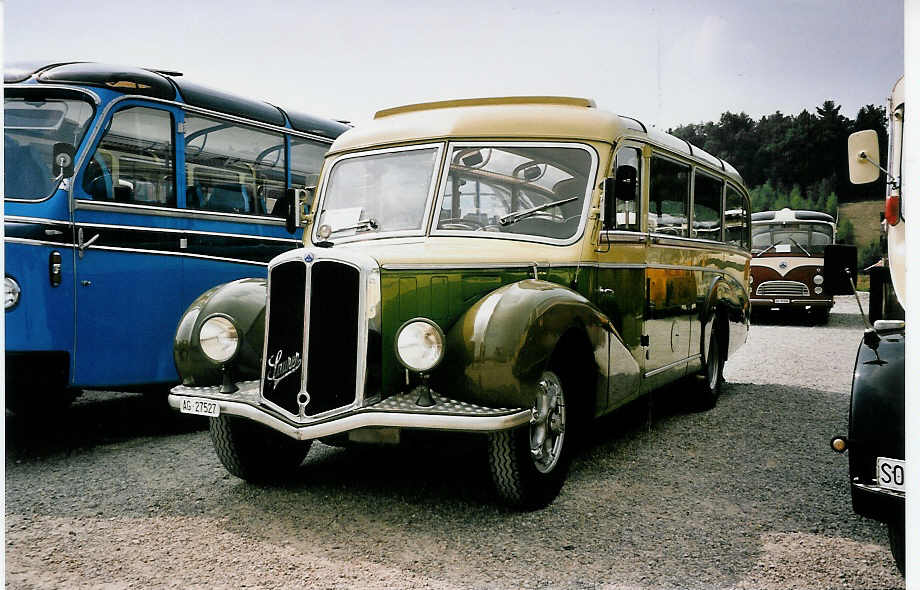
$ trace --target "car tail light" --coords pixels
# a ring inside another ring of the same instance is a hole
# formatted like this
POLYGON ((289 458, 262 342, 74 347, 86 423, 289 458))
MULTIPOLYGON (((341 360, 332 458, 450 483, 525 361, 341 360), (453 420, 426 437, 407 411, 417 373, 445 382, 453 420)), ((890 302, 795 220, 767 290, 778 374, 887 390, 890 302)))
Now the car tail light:
POLYGON ((899 196, 894 195, 886 197, 885 210, 885 218, 890 226, 894 226, 898 224, 900 220, 900 200, 899 196))

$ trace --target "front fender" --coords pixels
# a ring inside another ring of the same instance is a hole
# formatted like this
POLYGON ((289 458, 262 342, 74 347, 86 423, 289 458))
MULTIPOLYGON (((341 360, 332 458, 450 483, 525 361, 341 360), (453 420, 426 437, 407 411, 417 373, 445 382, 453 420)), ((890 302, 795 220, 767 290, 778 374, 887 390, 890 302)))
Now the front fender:
MULTIPOLYGON (((861 341, 854 369, 850 403, 848 442, 849 467, 851 479, 864 484, 872 484, 876 476, 876 461, 878 457, 905 459, 905 361, 904 331, 893 332, 880 332, 881 339, 876 352, 861 341)), ((864 497, 853 493, 854 511, 865 516, 886 521, 893 511, 904 504, 887 502, 882 499, 864 497)))
POLYGON ((222 378, 220 367, 207 358, 201 351, 198 338, 201 325, 207 318, 215 314, 222 314, 230 317, 240 334, 240 349, 235 357, 229 362, 232 379, 239 381, 259 378, 261 374, 261 357, 263 350, 267 283, 265 279, 247 278, 216 286, 202 294, 187 308, 178 325, 174 343, 174 358, 177 370, 185 386, 204 386, 219 384, 222 378))
MULTIPOLYGON (((536 385, 563 335, 572 330, 580 331, 595 353, 603 355, 605 364, 608 347, 608 334, 614 330, 608 319, 585 298, 573 290, 547 281, 527 279, 501 287, 484 297, 463 314, 448 332, 446 341, 447 351, 444 369, 438 372, 436 383, 446 391, 453 391, 472 402, 493 407, 530 407, 537 393, 536 385)), ((597 367, 597 358, 590 358, 595 370, 606 372, 606 367, 597 367)))

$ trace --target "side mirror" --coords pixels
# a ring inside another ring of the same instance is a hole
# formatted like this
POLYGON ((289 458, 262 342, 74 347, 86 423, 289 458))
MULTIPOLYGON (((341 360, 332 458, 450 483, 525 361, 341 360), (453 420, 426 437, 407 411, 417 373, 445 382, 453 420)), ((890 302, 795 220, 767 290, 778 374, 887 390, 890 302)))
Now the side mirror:
POLYGON ((850 245, 837 245, 827 245, 824 254, 824 275, 825 279, 824 286, 825 292, 830 295, 848 295, 853 294, 852 284, 856 282, 857 270, 857 247, 850 245))
POLYGON ((276 205, 274 209, 280 213, 283 212, 285 219, 285 226, 288 233, 294 234, 297 228, 305 226, 310 222, 309 208, 311 203, 310 198, 315 187, 310 187, 306 189, 287 188, 284 197, 276 205))
POLYGON ((53 144, 52 159, 52 169, 57 178, 67 178, 72 176, 74 172, 74 161, 75 149, 72 145, 62 142, 53 144))
POLYGON ((864 184, 876 181, 879 175, 880 165, 878 136, 875 130, 865 130, 851 134, 848 139, 848 164, 850 181, 854 184, 864 184))

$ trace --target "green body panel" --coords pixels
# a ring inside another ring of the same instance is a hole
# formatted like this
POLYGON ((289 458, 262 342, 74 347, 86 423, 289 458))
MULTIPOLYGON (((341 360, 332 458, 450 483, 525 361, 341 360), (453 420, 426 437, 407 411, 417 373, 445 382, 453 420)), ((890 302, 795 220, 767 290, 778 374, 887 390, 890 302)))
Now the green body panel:
MULTIPOLYGON (((488 294, 503 286, 533 277, 533 269, 523 268, 489 269, 402 270, 381 270, 382 376, 381 391, 386 395, 398 392, 405 388, 405 371, 395 357, 395 334, 399 327, 408 320, 419 316, 434 320, 446 334, 463 314, 488 294)), ((538 269, 539 277, 563 285, 568 285, 574 276, 575 268, 538 269)), ((448 349, 443 365, 451 363, 451 350, 448 349)), ((583 268, 578 280, 587 279, 589 275, 583 268)))
POLYGON ((267 286, 266 279, 249 278, 235 281, 214 287, 201 295, 189 306, 179 323, 174 344, 174 361, 185 386, 215 385, 221 382, 220 367, 203 355, 199 345, 198 336, 201 325, 207 318, 216 313, 229 316, 240 334, 240 349, 228 365, 232 367, 231 377, 236 381, 258 379, 261 375, 261 359, 263 351, 267 286))

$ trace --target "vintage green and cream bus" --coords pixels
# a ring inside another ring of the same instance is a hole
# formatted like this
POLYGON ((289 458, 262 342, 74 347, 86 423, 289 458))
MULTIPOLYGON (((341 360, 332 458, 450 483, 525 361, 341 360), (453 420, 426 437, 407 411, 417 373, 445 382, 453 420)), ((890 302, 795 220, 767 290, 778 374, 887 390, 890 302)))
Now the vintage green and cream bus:
POLYGON ((175 359, 184 383, 171 392, 170 405, 183 412, 210 416, 211 441, 228 471, 247 480, 277 477, 298 467, 313 441, 398 442, 403 429, 479 432, 489 436, 489 463, 499 495, 511 505, 530 510, 550 503, 562 487, 575 438, 595 419, 662 385, 686 378, 683 391, 701 407, 711 407, 719 396, 724 362, 746 339, 749 322, 750 206, 743 180, 732 166, 690 144, 631 119, 597 109, 592 100, 554 97, 509 97, 429 103, 388 109, 338 138, 326 158, 311 209, 304 211, 305 245, 271 261, 268 280, 240 280, 209 290, 192 304, 176 330, 175 359))
POLYGON ((823 272, 825 247, 835 242, 836 226, 834 217, 822 212, 784 208, 777 211, 765 211, 752 214, 751 303, 755 311, 777 310, 809 313, 814 321, 822 324, 827 322, 834 300, 833 296, 825 290, 823 272))

